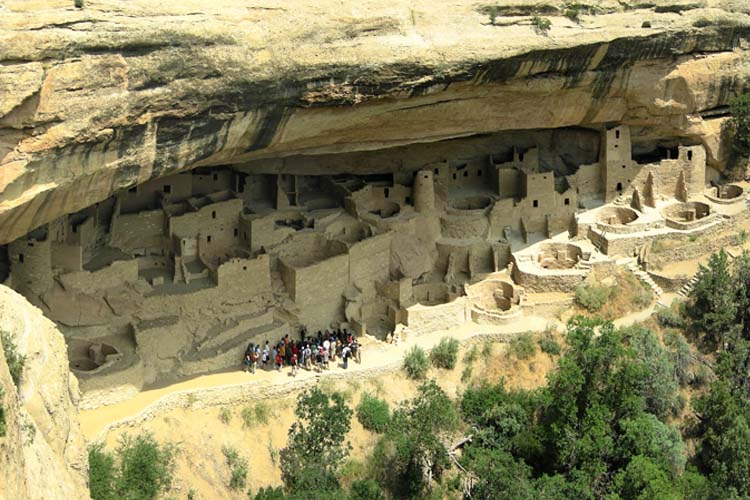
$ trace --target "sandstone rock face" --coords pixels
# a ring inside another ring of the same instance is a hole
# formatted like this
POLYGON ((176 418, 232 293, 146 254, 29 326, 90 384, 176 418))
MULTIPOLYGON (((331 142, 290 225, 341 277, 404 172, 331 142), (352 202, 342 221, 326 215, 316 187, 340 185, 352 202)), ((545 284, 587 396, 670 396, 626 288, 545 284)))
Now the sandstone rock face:
MULTIPOLYGON (((0 244, 6 243, 55 218, 101 201, 116 191, 164 175, 200 166, 242 163, 253 172, 305 172, 316 155, 367 151, 494 132, 580 126, 595 128, 612 121, 632 126, 635 142, 671 138, 707 144, 712 165, 721 169, 723 160, 715 126, 703 118, 720 116, 726 103, 750 79, 750 5, 742 0, 654 1, 655 8, 636 8, 644 2, 602 1, 599 15, 584 15, 577 23, 564 16, 561 1, 549 0, 542 5, 560 8, 548 33, 538 33, 530 23, 528 4, 543 4, 532 0, 514 2, 492 21, 473 0, 458 0, 444 5, 426 0, 362 1, 235 0, 166 2, 90 0, 85 9, 74 9, 70 0, 6 0, 0 8, 0 244)), ((357 172, 357 165, 329 167, 313 161, 319 173, 357 172)))
POLYGON ((87 474, 88 467, 86 447, 79 427, 77 404, 79 393, 77 380, 69 371, 65 343, 63 337, 54 324, 20 295, 0 284, 0 316, 2 320, 0 327, 9 332, 16 341, 19 351, 27 357, 21 385, 18 391, 12 381, 4 356, 0 355, 0 384, 5 394, 2 402, 9 428, 6 437, 0 439, 0 500, 88 499, 87 474))

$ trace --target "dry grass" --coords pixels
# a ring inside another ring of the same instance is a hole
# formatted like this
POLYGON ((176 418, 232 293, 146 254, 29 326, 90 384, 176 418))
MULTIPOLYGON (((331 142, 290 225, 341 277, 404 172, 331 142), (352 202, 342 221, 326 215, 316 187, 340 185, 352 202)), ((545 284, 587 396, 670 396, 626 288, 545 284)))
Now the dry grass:
POLYGON ((639 280, 629 271, 619 268, 614 276, 614 280, 608 300, 600 310, 596 312, 591 312, 579 306, 576 306, 578 313, 586 316, 595 316, 606 319, 612 320, 642 309, 649 306, 653 302, 654 298, 653 293, 639 280))

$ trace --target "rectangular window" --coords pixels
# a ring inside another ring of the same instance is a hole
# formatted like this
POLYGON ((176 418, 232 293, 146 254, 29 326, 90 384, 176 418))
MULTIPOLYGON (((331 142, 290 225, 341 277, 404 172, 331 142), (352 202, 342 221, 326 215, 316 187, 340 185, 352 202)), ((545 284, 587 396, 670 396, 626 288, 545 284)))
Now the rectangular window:
POLYGON ((615 135, 616 139, 619 139, 620 137, 620 131, 618 130, 616 130, 615 135))
POLYGON ((213 176, 213 180, 216 181, 218 180, 218 174, 214 173, 213 176))
POLYGON ((570 200, 569 198, 565 198, 564 201, 564 205, 570 205, 570 200))
POLYGON ((137 187, 133 187, 128 189, 128 193, 136 193, 137 191, 137 187))
POLYGON ((166 194, 170 194, 171 192, 171 185, 167 185, 169 184, 163 186, 163 192, 166 194))
POLYGON ((538 200, 533 200, 533 207, 537 208, 539 203, 538 200))
POLYGON ((209 244, 211 241, 211 237, 209 234, 206 239, 206 240, 209 244))
POLYGON ((212 211, 212 219, 216 219, 216 211, 212 211))
POLYGON ((24 263, 24 254, 18 254, 18 262, 20 263, 24 263))
POLYGON ((237 237, 238 237, 238 230, 236 227, 234 230, 234 236, 237 237))

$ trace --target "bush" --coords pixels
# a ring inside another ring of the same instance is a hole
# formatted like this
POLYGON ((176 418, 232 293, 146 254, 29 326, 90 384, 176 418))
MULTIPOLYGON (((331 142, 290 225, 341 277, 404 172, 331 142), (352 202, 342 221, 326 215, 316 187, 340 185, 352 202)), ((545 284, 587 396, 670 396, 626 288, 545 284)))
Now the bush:
POLYGON ((148 500, 153 499, 169 488, 174 471, 176 449, 170 444, 160 445, 148 432, 133 438, 129 435, 123 436, 117 449, 113 454, 104 451, 102 445, 94 445, 89 450, 89 483, 92 500, 104 500, 127 499, 148 500))
POLYGON ((538 343, 541 350, 545 353, 552 356, 561 354, 561 347, 559 343, 554 339, 550 337, 544 337, 539 339, 538 343))
POLYGON ((474 363, 477 359, 479 355, 479 351, 477 345, 473 345, 464 355, 463 360, 465 364, 470 365, 474 363))
POLYGON ((390 413, 388 403, 381 399, 374 397, 367 393, 365 393, 356 409, 357 418, 363 427, 368 430, 373 432, 382 433, 386 431, 390 418, 390 413))
POLYGON ((222 452, 225 457, 230 470, 230 476, 229 487, 234 490, 241 489, 245 487, 248 470, 248 463, 246 459, 240 456, 236 448, 225 445, 222 448, 222 452))
POLYGON ((426 375, 430 367, 430 361, 423 349, 417 346, 413 346, 407 353, 404 360, 404 369, 409 377, 416 380, 422 380, 426 378, 426 375))
POLYGON ((730 112, 732 116, 729 123, 732 132, 733 140, 733 149, 740 157, 747 157, 750 153, 750 94, 744 94, 736 97, 730 101, 730 112))
POLYGON ((271 409, 267 403, 263 402, 258 402, 255 406, 254 411, 255 415, 255 419, 258 423, 263 425, 267 424, 272 414, 271 409))
POLYGON ((0 341, 2 344, 4 354, 10 373, 12 379, 17 388, 19 387, 22 379, 23 371, 26 359, 25 356, 19 354, 14 340, 8 331, 0 330, 0 341))
POLYGON ((551 28, 551 22, 548 18, 544 17, 536 16, 536 15, 532 17, 531 22, 537 32, 541 34, 547 34, 551 28))
POLYGON ((463 370, 462 373, 461 378, 461 382, 466 383, 471 379, 473 371, 473 369, 471 365, 466 365, 463 370))
POLYGON ((231 420, 231 411, 227 408, 224 407, 220 409, 219 414, 219 420, 223 423, 228 425, 231 420))
POLYGON ((518 359, 523 360, 531 358, 536 352, 536 345, 531 334, 529 333, 523 333, 514 338, 510 341, 509 352, 518 359))
POLYGON ((659 325, 663 327, 672 328, 682 328, 685 323, 683 318, 679 312, 671 308, 659 308, 656 313, 656 318, 659 325))
POLYGON ((575 290, 575 302, 580 306, 591 312, 598 312, 605 304, 612 294, 613 291, 612 287, 584 284, 577 286, 575 290))
POLYGON ((351 485, 349 498, 352 500, 386 500, 379 484, 375 481, 371 479, 366 479, 364 480, 360 480, 354 481, 351 485))
POLYGON ((430 358, 434 366, 445 369, 453 369, 455 366, 457 361, 459 346, 459 342, 453 338, 442 338, 437 346, 434 347, 430 354, 430 358))

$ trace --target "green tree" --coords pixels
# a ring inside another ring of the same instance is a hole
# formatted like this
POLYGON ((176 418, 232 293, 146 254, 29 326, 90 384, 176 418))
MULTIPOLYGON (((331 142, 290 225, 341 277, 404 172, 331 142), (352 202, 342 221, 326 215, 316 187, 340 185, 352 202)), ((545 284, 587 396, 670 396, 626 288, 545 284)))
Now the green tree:
POLYGON ((4 330, 0 330, 0 343, 2 343, 3 352, 8 366, 11 377, 17 389, 19 387, 22 379, 26 358, 18 352, 17 346, 13 338, 10 333, 4 330))
POLYGON ((297 419, 290 427, 288 445, 280 453, 282 479, 290 492, 327 492, 336 491, 339 487, 336 474, 344 458, 348 455, 351 448, 345 437, 350 430, 352 411, 345 403, 343 395, 337 392, 329 395, 315 387, 299 395, 295 412, 297 419))
POLYGON ((715 345, 722 347, 726 334, 732 330, 737 314, 737 305, 735 301, 735 285, 729 269, 727 255, 722 249, 721 251, 710 256, 707 268, 701 265, 698 274, 698 280, 695 284, 689 305, 687 310, 695 327, 705 333, 707 339, 715 345))
POLYGON ((729 122, 729 127, 733 139, 732 143, 734 151, 739 155, 743 157, 750 157, 750 94, 743 94, 736 97, 730 101, 730 112, 732 116, 729 122))
POLYGON ((439 479, 443 472, 449 465, 448 454, 444 443, 458 424, 458 417, 451 401, 445 393, 434 381, 430 380, 419 387, 418 394, 414 399, 404 402, 394 412, 388 430, 378 442, 373 452, 372 463, 373 469, 377 471, 380 479, 388 488, 393 496, 411 498, 421 496, 431 485, 432 479, 439 479))
POLYGON ((116 469, 115 464, 115 459, 113 455, 104 451, 102 444, 97 444, 90 447, 88 452, 89 470, 89 487, 92 500, 113 500, 116 498, 115 489, 116 469))

